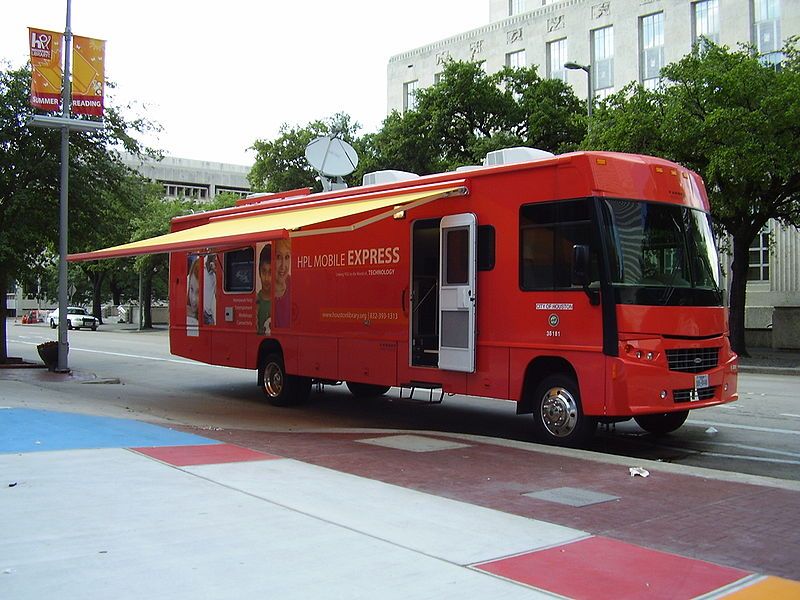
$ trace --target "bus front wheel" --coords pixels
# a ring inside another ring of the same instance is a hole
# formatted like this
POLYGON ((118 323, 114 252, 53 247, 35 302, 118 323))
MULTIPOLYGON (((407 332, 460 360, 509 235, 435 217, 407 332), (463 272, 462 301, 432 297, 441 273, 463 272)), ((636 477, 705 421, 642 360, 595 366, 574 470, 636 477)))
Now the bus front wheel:
POLYGON ((262 389, 269 403, 275 406, 283 407, 297 405, 306 401, 310 394, 311 382, 309 378, 286 374, 282 356, 276 353, 272 353, 265 356, 262 371, 262 389))
POLYGON ((583 414, 577 382, 571 376, 564 374, 555 374, 542 379, 534 393, 534 427, 537 438, 542 442, 557 446, 576 447, 585 445, 591 438, 596 430, 597 420, 583 414))
POLYGON ((634 419, 641 428, 650 433, 656 435, 663 435, 674 431, 681 427, 687 419, 689 410, 669 413, 645 415, 636 416, 634 419))

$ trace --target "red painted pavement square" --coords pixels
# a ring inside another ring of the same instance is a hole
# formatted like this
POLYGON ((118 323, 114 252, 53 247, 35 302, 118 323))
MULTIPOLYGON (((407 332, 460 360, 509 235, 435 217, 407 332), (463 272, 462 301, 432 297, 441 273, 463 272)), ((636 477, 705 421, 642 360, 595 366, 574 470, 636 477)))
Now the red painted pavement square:
POLYGON ((234 444, 216 444, 181 446, 146 447, 132 448, 136 452, 146 455, 174 466, 188 466, 239 462, 278 459, 282 457, 251 450, 234 444))
POLYGON ((628 598, 669 599, 693 598, 732 583, 751 574, 740 570, 649 549, 604 537, 592 537, 586 539, 539 551, 477 565, 476 568, 512 580, 578 600, 616 600, 628 598))

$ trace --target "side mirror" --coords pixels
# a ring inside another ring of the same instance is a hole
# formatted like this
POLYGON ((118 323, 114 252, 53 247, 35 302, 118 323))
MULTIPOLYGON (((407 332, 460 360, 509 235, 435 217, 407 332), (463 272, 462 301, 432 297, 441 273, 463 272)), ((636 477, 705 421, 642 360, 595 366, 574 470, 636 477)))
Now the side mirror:
POLYGON ((590 280, 590 276, 589 272, 590 268, 589 249, 588 245, 573 245, 572 268, 572 284, 583 287, 588 286, 590 280))
POLYGON ((572 283, 581 287, 589 299, 590 305, 597 306, 600 304, 600 295, 598 291, 589 289, 590 277, 590 257, 588 245, 573 245, 572 268, 572 283))

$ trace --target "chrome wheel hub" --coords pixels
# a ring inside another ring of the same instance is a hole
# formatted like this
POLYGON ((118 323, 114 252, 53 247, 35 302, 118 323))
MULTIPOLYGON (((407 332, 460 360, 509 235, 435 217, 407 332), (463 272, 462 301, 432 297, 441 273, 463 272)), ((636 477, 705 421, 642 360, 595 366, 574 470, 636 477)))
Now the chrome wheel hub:
POLYGON ((284 383, 284 379, 282 371, 276 363, 269 363, 266 367, 264 374, 264 387, 267 394, 271 397, 277 397, 281 394, 284 383))
POLYGON ((560 387, 548 389, 543 398, 541 405, 541 419, 544 426, 550 434, 556 437, 566 437, 575 429, 578 419, 578 406, 576 400, 568 390, 560 387))

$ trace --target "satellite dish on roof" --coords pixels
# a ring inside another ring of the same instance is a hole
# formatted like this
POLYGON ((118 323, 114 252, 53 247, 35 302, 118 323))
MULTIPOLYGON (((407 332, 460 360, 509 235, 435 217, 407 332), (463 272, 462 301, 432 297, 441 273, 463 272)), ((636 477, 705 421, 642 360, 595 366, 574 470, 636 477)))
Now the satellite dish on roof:
POLYGON ((324 191, 347 188, 346 183, 342 180, 342 176, 348 175, 356 169, 359 161, 357 153, 351 145, 336 135, 317 137, 306 146, 305 153, 306 160, 318 173, 324 191))

